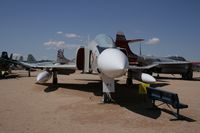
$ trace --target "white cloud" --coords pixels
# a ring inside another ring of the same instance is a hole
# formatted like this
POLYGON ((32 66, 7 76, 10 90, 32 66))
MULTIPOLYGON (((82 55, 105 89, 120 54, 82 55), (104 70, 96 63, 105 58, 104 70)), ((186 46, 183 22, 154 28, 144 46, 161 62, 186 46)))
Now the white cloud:
POLYGON ((63 32, 62 31, 58 31, 57 34, 63 34, 63 32))
POLYGON ((80 38, 80 36, 74 33, 69 33, 65 34, 65 37, 70 39, 75 38, 80 38))
POLYGON ((64 35, 63 36, 69 39, 75 39, 80 38, 80 35, 73 33, 65 33, 61 31, 57 31, 56 34, 60 35, 64 35))
POLYGON ((65 41, 52 40, 48 40, 50 41, 44 43, 44 45, 48 47, 48 49, 52 49, 50 48, 56 49, 54 48, 58 49, 69 48, 71 49, 80 47, 80 45, 74 44, 66 44, 65 41))
POLYGON ((45 46, 59 48, 64 48, 65 46, 65 42, 64 41, 50 40, 49 41, 44 43, 45 46))
POLYGON ((159 44, 160 43, 160 39, 155 37, 153 38, 152 38, 145 42, 145 44, 159 44))

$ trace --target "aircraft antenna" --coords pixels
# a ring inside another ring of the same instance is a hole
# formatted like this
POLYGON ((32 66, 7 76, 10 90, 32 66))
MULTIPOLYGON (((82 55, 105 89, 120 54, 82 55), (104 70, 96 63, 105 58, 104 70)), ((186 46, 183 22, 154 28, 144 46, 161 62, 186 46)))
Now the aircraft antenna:
POLYGON ((87 39, 87 43, 91 42, 90 41, 90 35, 88 33, 87 39))

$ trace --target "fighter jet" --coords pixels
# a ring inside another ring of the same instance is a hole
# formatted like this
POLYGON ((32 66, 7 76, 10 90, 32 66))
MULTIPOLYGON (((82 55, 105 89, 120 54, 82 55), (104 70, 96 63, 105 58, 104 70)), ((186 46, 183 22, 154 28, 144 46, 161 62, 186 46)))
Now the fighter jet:
POLYGON ((198 72, 200 71, 200 62, 195 62, 187 61, 184 57, 180 56, 171 56, 167 57, 167 58, 179 61, 185 61, 193 63, 192 64, 192 69, 194 73, 195 71, 198 72))
POLYGON ((25 65, 19 61, 15 60, 12 59, 12 56, 13 54, 10 55, 10 59, 8 56, 8 53, 5 51, 3 51, 1 56, 0 59, 0 76, 4 77, 9 74, 10 74, 13 67, 14 66, 20 65, 21 66, 29 72, 29 76, 30 76, 30 72, 32 68, 30 65, 25 65))
POLYGON ((39 61, 35 59, 35 58, 32 54, 28 54, 27 60, 25 61, 21 61, 21 63, 27 64, 25 63, 31 64, 37 66, 37 65, 40 66, 48 65, 59 64, 68 64, 72 62, 68 59, 64 57, 64 49, 59 49, 57 52, 57 59, 56 61, 52 60, 39 60, 39 61))
POLYGON ((11 69, 10 69, 12 54, 9 59, 8 54, 8 53, 4 51, 3 51, 1 56, 0 59, 0 75, 1 77, 5 77, 7 75, 11 72, 11 69))
POLYGON ((129 64, 135 64, 138 66, 143 66, 154 65, 154 66, 148 69, 145 69, 144 72, 146 72, 150 74, 154 73, 158 73, 175 74, 181 74, 183 79, 187 79, 190 80, 194 77, 193 76, 192 62, 186 61, 184 58, 172 56, 173 57, 158 57, 141 55, 137 55, 132 52, 129 46, 129 42, 133 42, 144 41, 143 39, 136 39, 131 41, 127 40, 123 32, 118 32, 116 35, 116 46, 122 48, 126 49, 127 55, 129 60, 129 64))
POLYGON ((148 74, 144 73, 141 72, 141 70, 152 66, 138 67, 140 66, 129 65, 128 57, 127 56, 122 48, 117 48, 112 38, 111 37, 104 34, 98 34, 95 39, 90 42, 89 42, 87 47, 81 47, 77 50, 76 59, 76 64, 65 64, 63 65, 61 64, 45 66, 38 66, 45 69, 45 71, 37 75, 37 83, 43 83, 47 81, 51 78, 51 75, 53 75, 53 84, 57 84, 57 74, 59 70, 65 70, 67 74, 69 74, 74 73, 76 69, 81 70, 85 73, 98 73, 102 81, 103 91, 103 95, 102 102, 106 103, 114 101, 113 100, 112 95, 115 91, 115 81, 114 83, 115 78, 121 77, 122 76, 126 74, 128 70, 130 70, 134 71, 134 75, 129 76, 129 78, 134 78, 140 81, 148 83, 152 83, 156 82, 155 78, 148 74))

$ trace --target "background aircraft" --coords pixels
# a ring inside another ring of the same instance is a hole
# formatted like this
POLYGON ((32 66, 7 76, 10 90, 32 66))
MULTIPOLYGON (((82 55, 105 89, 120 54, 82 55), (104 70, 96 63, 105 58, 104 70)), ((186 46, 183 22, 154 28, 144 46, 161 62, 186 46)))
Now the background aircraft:
POLYGON ((102 100, 104 103, 113 101, 112 96, 112 95, 115 91, 115 81, 114 83, 115 78, 120 77, 126 74, 127 70, 134 72, 134 74, 129 75, 128 79, 131 80, 130 79, 134 78, 140 81, 148 83, 153 83, 156 81, 155 78, 148 74, 142 72, 141 70, 145 69, 149 67, 150 68, 151 66, 140 67, 140 66, 129 65, 128 59, 126 55, 127 54, 123 54, 124 50, 120 48, 121 49, 117 48, 112 38, 104 34, 99 34, 101 35, 97 35, 95 39, 90 42, 89 42, 87 47, 82 47, 78 49, 76 59, 76 64, 61 64, 53 65, 37 66, 37 67, 45 69, 45 71, 37 75, 37 82, 39 83, 43 83, 47 81, 51 78, 51 75, 53 75, 53 83, 56 84, 57 82, 57 75, 58 71, 62 70, 66 72, 68 74, 74 73, 76 69, 81 70, 85 73, 94 72, 98 73, 102 81, 103 91, 103 96, 102 100))
POLYGON ((129 63, 132 64, 136 64, 134 65, 141 66, 154 65, 154 66, 148 69, 145 69, 144 72, 146 72, 150 74, 154 73, 158 73, 175 74, 181 74, 183 79, 187 79, 190 80, 194 77, 193 76, 192 62, 187 61, 183 58, 174 57, 157 57, 151 56, 137 55, 132 52, 129 46, 130 41, 131 42, 134 42, 143 41, 143 39, 127 40, 123 32, 118 32, 116 35, 116 46, 122 48, 126 49, 127 55, 129 59, 129 63))
POLYGON ((68 59, 64 57, 64 49, 59 49, 57 52, 57 59, 56 61, 52 60, 39 60, 38 62, 32 54, 29 54, 26 61, 21 61, 23 62, 35 65, 42 66, 44 65, 57 64, 55 63, 60 64, 68 64, 72 62, 68 59))
POLYGON ((10 65, 13 63, 11 63, 12 61, 12 53, 9 59, 8 54, 8 53, 4 51, 3 51, 0 58, 0 76, 3 77, 4 77, 10 73, 11 73, 10 65))
MULTIPOLYGON (((32 54, 29 54, 27 58, 27 61, 23 61, 19 62, 19 65, 30 67, 33 69, 43 69, 49 66, 57 66, 63 64, 61 65, 68 64, 74 64, 73 61, 69 60, 70 59, 65 58, 64 53, 64 49, 59 49, 57 52, 57 59, 56 61, 50 60, 43 60, 37 61, 32 54)), ((56 71, 59 75, 60 74, 68 75, 68 71, 61 69, 56 69, 56 71)))
MULTIPOLYGON (((200 70, 200 62, 191 62, 192 64, 192 70, 195 71, 199 72, 200 70)), ((187 61, 184 57, 178 56, 169 56, 168 58, 179 61, 187 61)), ((188 62, 190 62, 189 60, 188 62)))
POLYGON ((25 69, 29 72, 29 76, 30 76, 30 72, 32 69, 33 68, 28 65, 25 65, 23 64, 19 61, 13 60, 12 58, 12 54, 11 54, 9 59, 8 54, 8 53, 4 51, 3 51, 1 56, 0 59, 0 75, 4 77, 9 74, 10 74, 12 69, 15 67, 15 68, 19 65, 25 69))

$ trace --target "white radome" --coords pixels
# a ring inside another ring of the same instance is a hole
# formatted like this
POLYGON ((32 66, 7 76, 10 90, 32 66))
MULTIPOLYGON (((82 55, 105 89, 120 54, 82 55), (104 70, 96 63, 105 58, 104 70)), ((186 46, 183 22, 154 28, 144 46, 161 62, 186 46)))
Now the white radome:
POLYGON ((101 71, 99 72, 101 72, 107 76, 111 78, 115 78, 119 77, 123 75, 127 72, 128 66, 128 61, 127 57, 124 53, 117 49, 113 48, 111 48, 104 50, 99 56, 97 62, 98 69, 101 71))

